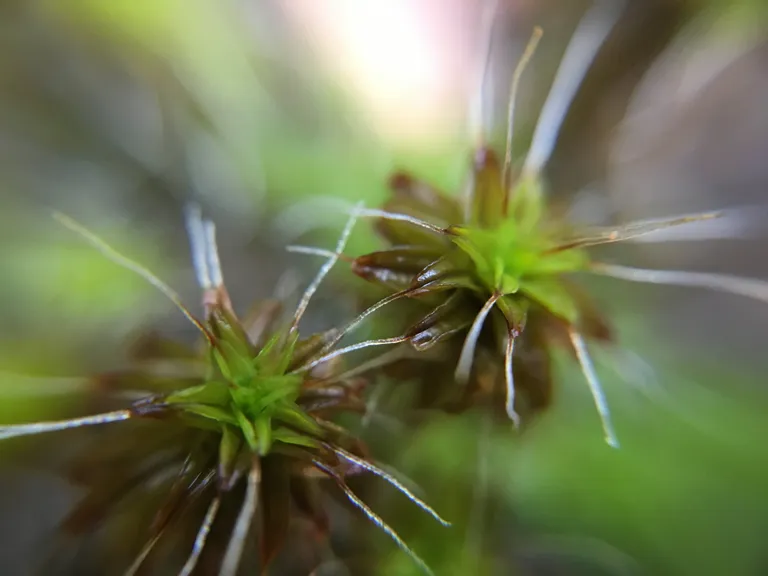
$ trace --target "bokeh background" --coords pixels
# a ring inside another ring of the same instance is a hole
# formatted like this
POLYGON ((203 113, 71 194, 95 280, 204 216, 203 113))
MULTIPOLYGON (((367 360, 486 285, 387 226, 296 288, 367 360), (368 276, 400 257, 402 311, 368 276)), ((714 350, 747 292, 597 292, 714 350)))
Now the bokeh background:
MULTIPOLYGON (((285 244, 298 242, 331 247, 353 200, 375 206, 387 196, 386 177, 395 168, 406 168, 450 191, 459 190, 470 150, 466 111, 474 89, 481 0, 5 0, 0 6, 0 412, 3 423, 63 415, 76 403, 80 376, 120 366, 129 340, 150 327, 188 341, 195 336, 169 302, 127 271, 120 269, 51 220, 53 209, 68 213, 157 273, 194 305, 198 296, 188 255, 181 206, 194 198, 217 221, 225 277, 238 307, 308 281, 319 262, 284 252, 285 244)), ((694 289, 635 286, 604 280, 592 284, 603 306, 618 320, 624 354, 594 351, 624 447, 617 453, 606 448, 581 374, 564 360, 556 405, 522 438, 491 432, 472 416, 437 420, 407 434, 371 427, 370 442, 423 485, 437 509, 467 519, 461 527, 445 533, 420 524, 389 492, 372 492, 394 523, 441 574, 605 574, 768 575, 767 355, 768 305, 694 289)), ((768 218, 768 5, 763 0, 631 0, 577 95, 546 173, 553 201, 571 204, 573 219, 596 224, 737 206, 740 216, 716 241, 639 244, 616 253, 623 263, 767 277, 765 226, 768 218)), ((507 85, 534 25, 543 26, 545 34, 521 87, 514 151, 521 157, 569 37, 590 1, 504 0, 496 18, 488 108, 495 142, 503 142, 507 85)), ((10 446, 0 449, 0 574, 27 575, 78 492, 10 446)), ((339 295, 356 282, 339 270, 320 293, 308 319, 307 328, 328 327, 350 317, 355 302, 339 295)), ((358 539, 371 539, 387 559, 381 573, 400 573, 404 565, 376 532, 359 531, 359 518, 347 513, 335 540, 342 557, 358 539)), ((361 224, 351 239, 351 254, 377 246, 374 236, 361 224)), ((36 445, 35 461, 56 458, 57 443, 36 445)))

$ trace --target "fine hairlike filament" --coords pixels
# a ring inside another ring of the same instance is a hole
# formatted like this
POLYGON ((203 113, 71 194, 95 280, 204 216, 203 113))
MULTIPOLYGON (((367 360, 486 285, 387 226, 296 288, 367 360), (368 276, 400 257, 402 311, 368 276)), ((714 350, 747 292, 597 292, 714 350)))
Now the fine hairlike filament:
POLYGON ((128 410, 121 410, 78 418, 64 420, 15 425, 0 426, 0 440, 15 437, 28 436, 88 426, 99 425, 126 420, 132 417, 132 412, 128 410))
POLYGON ((285 248, 286 252, 301 254, 318 256, 330 259, 336 257, 334 258, 344 259, 344 254, 336 252, 330 250, 317 247, 298 245, 290 245, 285 248))
POLYGON ((378 218, 386 220, 403 221, 425 229, 438 234, 446 234, 446 230, 427 222, 406 214, 389 212, 384 210, 366 208, 362 209, 359 209, 357 213, 359 217, 367 217, 378 218))
MULTIPOLYGON (((367 462, 370 466, 371 464, 376 468, 371 470, 375 475, 378 470, 383 471, 399 481, 403 485, 407 487, 411 492, 423 500, 424 489, 411 478, 406 476, 400 470, 395 470, 379 461, 373 460, 368 460, 367 462)), ((449 522, 438 519, 440 523, 447 527, 453 525, 449 522)))
MULTIPOLYGON (((211 306, 221 301, 222 293, 225 293, 223 276, 216 239, 216 230, 215 225, 212 221, 202 218, 201 210, 197 204, 187 205, 185 212, 185 218, 194 267, 198 282, 203 291, 203 300, 207 313, 211 313, 211 306)), ((229 307, 228 296, 226 300, 229 307)))
POLYGON ((473 362, 476 347, 485 319, 502 294, 500 293, 494 293, 486 302, 475 318, 467 335, 463 345, 455 372, 455 380, 461 384, 467 383, 469 379, 473 362))
POLYGON ((600 416, 604 433, 606 443, 614 448, 619 448, 619 443, 611 420, 610 411, 606 399, 587 349, 586 344, 582 336, 571 327, 569 334, 572 344, 582 371, 586 379, 593 397, 595 405, 600 416))
MULTIPOLYGON (((348 380, 358 376, 379 367, 385 366, 406 357, 409 349, 399 348, 395 348, 385 352, 341 373, 334 380, 343 381, 348 380)), ((376 394, 379 390, 383 388, 381 384, 377 384, 373 393, 376 394)))
POLYGON ((312 297, 321 283, 339 259, 339 255, 344 251, 349 237, 357 220, 357 213, 363 207, 363 203, 359 202, 354 208, 337 242, 335 250, 321 268, 304 293, 296 310, 291 326, 291 330, 296 329, 303 315, 307 308, 312 297))
POLYGON ((222 271, 216 239, 216 233, 215 224, 209 220, 205 220, 204 225, 205 237, 207 249, 207 263, 211 281, 214 288, 219 288, 224 284, 222 271))
POLYGON ((403 336, 371 340, 361 342, 332 351, 293 371, 290 373, 299 373, 307 371, 319 365, 346 354, 370 347, 392 345, 403 343, 409 340, 409 337, 403 336))
POLYGON ((207 291, 214 287, 208 265, 208 248, 206 240, 206 232, 202 217, 202 210, 198 204, 187 204, 184 209, 185 217, 185 223, 190 246, 190 250, 194 269, 198 283, 202 290, 207 291))
POLYGON ((498 10, 499 0, 485 0, 485 4, 482 9, 481 16, 481 26, 478 38, 478 54, 476 74, 476 86, 470 98, 469 118, 468 118, 470 134, 473 143, 478 148, 483 146, 487 137, 486 120, 484 116, 488 108, 484 100, 488 93, 486 86, 488 81, 494 23, 498 10))
POLYGON ((534 30, 517 65, 513 74, 511 83, 508 107, 507 130, 505 156, 502 177, 502 183, 505 187, 509 185, 509 172, 513 161, 512 154, 512 144, 514 132, 515 109, 520 82, 522 75, 535 52, 539 42, 543 34, 543 30, 537 26, 534 30))
POLYGON ((705 288, 755 299, 764 302, 768 302, 768 282, 755 279, 712 273, 684 271, 680 270, 665 270, 645 269, 611 264, 597 263, 591 263, 590 271, 598 274, 633 282, 705 288))
POLYGON ((557 70, 554 82, 540 114, 524 166, 523 173, 535 175, 539 173, 549 159, 556 143, 562 123, 578 89, 598 52, 617 21, 624 4, 622 0, 598 0, 581 19, 557 70))
MULTIPOLYGON (((490 124, 490 109, 486 101, 490 92, 489 83, 490 62, 494 23, 499 5, 499 0, 486 0, 481 12, 480 29, 478 35, 478 43, 476 52, 475 69, 476 78, 473 84, 473 90, 468 98, 469 106, 467 118, 470 141, 476 151, 485 146, 487 135, 487 129, 486 124, 490 124)), ((473 177, 466 181, 461 200, 463 213, 467 219, 471 212, 473 184, 473 177)))
POLYGON ((124 572, 123 576, 134 576, 136 575, 146 559, 162 536, 163 532, 162 529, 148 541, 144 546, 129 568, 124 572))
POLYGON ((665 218, 636 221, 615 226, 611 226, 589 229, 586 234, 564 242, 550 251, 555 252, 575 248, 581 248, 633 240, 670 228, 720 218, 723 212, 707 212, 706 213, 694 214, 665 218))
POLYGON ((179 576, 191 576, 197 565, 199 559, 202 553, 212 526, 220 507, 220 497, 216 496, 211 502, 207 510, 194 541, 192 550, 184 565, 179 573, 179 576))
POLYGON ((255 458, 248 476, 245 497, 226 550, 219 574, 219 576, 235 576, 239 566, 249 531, 258 507, 258 497, 261 474, 259 459, 255 458))
POLYGON ((508 334, 505 353, 505 363, 506 405, 506 410, 515 427, 519 429, 520 423, 520 418, 514 409, 515 397, 513 366, 513 357, 515 338, 511 330, 508 334))
POLYGON ((706 219, 684 227, 666 228, 650 234, 631 239, 633 242, 654 243, 720 240, 737 240, 754 238, 763 235, 765 231, 764 223, 768 214, 765 207, 759 206, 742 206, 734 208, 719 209, 717 218, 706 219))
MULTIPOLYGON (((185 494, 182 501, 177 503, 176 507, 164 519, 158 528, 152 529, 155 533, 152 537, 144 546, 123 576, 134 576, 138 573, 144 562, 162 537, 169 525, 173 521, 173 517, 192 504, 213 478, 214 474, 211 472, 206 475, 199 473, 193 481, 195 487, 185 494)), ((188 487, 187 483, 189 479, 188 474, 192 466, 192 452, 187 457, 184 464, 176 473, 176 480, 171 488, 169 500, 173 501, 180 493, 184 493, 188 487)), ((159 514, 163 514, 163 508, 160 509, 159 514)))
POLYGON ((327 447, 344 459, 365 469, 388 482, 420 508, 426 512, 442 525, 448 527, 452 524, 445 520, 432 508, 417 496, 400 481, 396 477, 371 463, 352 454, 340 448, 328 445, 327 447))
POLYGON ((109 259, 121 266, 137 274, 159 290, 176 305, 179 310, 194 324, 213 346, 214 338, 205 327, 189 310, 182 302, 178 294, 165 283, 143 266, 120 253, 90 231, 66 215, 54 211, 53 217, 64 226, 79 235, 97 249, 109 259))
POLYGON ((350 203, 335 196, 314 196, 294 203, 275 216, 270 227, 270 236, 279 237, 281 243, 291 242, 314 230, 337 225, 337 213, 350 211, 350 203))
POLYGON ((399 548, 405 552, 418 566, 424 573, 431 576, 433 573, 424 560, 415 553, 389 525, 362 501, 347 485, 339 474, 321 462, 313 459, 313 465, 320 471, 335 481, 337 485, 344 493, 351 503, 356 507, 374 524, 391 538, 399 548))
MULTIPOLYGON (((407 297, 413 290, 407 289, 383 298, 365 310, 338 332, 336 336, 327 343, 320 352, 321 355, 326 355, 348 334, 360 324, 370 315, 387 305, 401 298, 407 297)), ((311 363, 298 368, 293 372, 302 372, 312 367, 317 366, 320 362, 316 360, 311 363)))

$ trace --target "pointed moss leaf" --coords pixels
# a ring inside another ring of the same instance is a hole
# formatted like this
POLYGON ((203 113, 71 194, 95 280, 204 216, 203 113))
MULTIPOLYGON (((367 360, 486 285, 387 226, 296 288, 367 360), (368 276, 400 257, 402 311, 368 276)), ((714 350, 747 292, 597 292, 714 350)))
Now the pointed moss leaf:
POLYGON ((492 267, 487 257, 487 252, 484 253, 482 249, 473 242, 474 233, 470 229, 462 228, 459 235, 452 238, 453 243, 461 249, 464 253, 468 255, 481 276, 487 276, 492 277, 491 271, 492 267))
POLYGON ((387 286, 397 291, 404 289, 409 285, 415 275, 419 274, 422 270, 440 257, 441 251, 420 246, 397 246, 386 250, 380 251, 361 256, 355 259, 352 264, 352 271, 357 275, 367 280, 387 286))
POLYGON ((193 404, 191 405, 184 405, 182 409, 185 412, 196 415, 221 423, 237 424, 237 422, 230 411, 218 407, 201 404, 193 404))
POLYGON ((480 282, 488 291, 493 292, 498 290, 505 294, 514 294, 519 288, 519 279, 508 265, 508 256, 515 248, 506 246, 498 239, 498 234, 501 230, 490 233, 482 230, 466 230, 465 237, 457 237, 453 239, 454 243, 466 254, 470 257, 475 268, 474 272, 480 282))
POLYGON ((546 253, 540 257, 530 269, 530 275, 547 274, 560 274, 587 270, 589 261, 586 251, 578 249, 571 249, 555 252, 546 253))
MULTIPOLYGON (((295 377, 277 377, 267 380, 274 384, 265 392, 256 399, 251 408, 255 414, 267 411, 282 400, 295 401, 298 394, 298 388, 295 377)), ((300 377, 297 382, 300 384, 300 377)))
POLYGON ((322 435, 323 431, 319 424, 313 418, 307 414, 297 405, 280 405, 276 406, 273 412, 273 418, 282 422, 287 425, 306 433, 316 436, 322 435))
POLYGON ((279 342, 281 338, 281 334, 278 332, 271 336, 264 345, 259 351, 254 360, 260 360, 262 361, 273 353, 273 350, 277 347, 279 342))
POLYGON ((309 436, 304 435, 284 427, 279 427, 272 431, 272 437, 274 442, 281 442, 281 443, 312 448, 317 448, 321 445, 319 441, 309 436))
POLYGON ((218 343, 225 342, 241 357, 252 357, 253 351, 249 341, 247 335, 243 330, 238 320, 231 313, 226 310, 218 307, 214 312, 210 322, 211 329, 217 336, 218 343))
POLYGON ((460 289, 475 291, 480 291, 480 287, 469 274, 455 274, 442 277, 427 283, 417 288, 410 289, 408 294, 412 297, 420 296, 449 290, 460 289))
POLYGON ((226 341, 219 341, 219 347, 226 363, 229 373, 229 377, 231 381, 238 384, 243 381, 253 377, 256 373, 249 356, 245 356, 241 352, 237 350, 235 346, 226 341))
POLYGON ((284 372, 288 372, 308 363, 322 351, 324 347, 334 340, 338 335, 338 329, 332 329, 327 331, 314 335, 297 342, 292 353, 289 366, 284 372))
POLYGON ((494 263, 498 266, 494 269, 494 277, 495 281, 494 284, 499 292, 506 295, 515 294, 520 288, 520 281, 518 277, 514 275, 506 273, 505 268, 497 262, 494 263))
POLYGON ((271 417, 267 416, 261 416, 255 420, 255 427, 257 436, 258 448, 258 452, 261 457, 267 455, 270 449, 272 442, 271 417))
POLYGON ((522 330, 525 322, 528 306, 527 301, 507 295, 499 299, 496 304, 497 308, 501 311, 505 318, 508 326, 513 329, 522 330))
POLYGON ((411 336, 444 320, 449 318, 457 312, 462 310, 462 304, 466 306, 466 299, 464 294, 460 292, 455 292, 442 302, 438 304, 435 308, 414 325, 406 332, 406 336, 411 336))
POLYGON ((297 332, 293 331, 286 336, 284 333, 279 332, 269 339, 265 345, 253 360, 253 365, 258 373, 264 375, 283 375, 291 361, 298 336, 297 332), (283 344, 286 338, 288 340, 283 344))
MULTIPOLYGON (((178 418, 180 422, 189 427, 217 432, 221 430, 222 421, 188 411, 187 411, 185 406, 184 410, 179 412, 178 418)), ((230 419, 235 423, 234 417, 230 415, 230 419)))
POLYGON ((513 190, 509 200, 508 213, 512 219, 516 222, 520 230, 528 232, 532 230, 540 223, 544 210, 544 199, 543 190, 539 178, 525 178, 518 183, 513 190))
POLYGON ((298 375, 286 375, 264 378, 256 377, 246 386, 241 386, 230 390, 232 399, 241 411, 254 418, 264 411, 269 409, 279 402, 286 399, 293 401, 298 395, 302 377, 298 375))
POLYGON ((225 379, 232 382, 232 373, 229 367, 227 360, 218 347, 211 349, 215 362, 225 379))
POLYGON ((439 322, 433 325, 422 329, 410 336, 410 343, 417 351, 425 351, 455 334, 462 331, 470 326, 472 322, 472 318, 467 319, 460 316, 456 318, 450 318, 439 322))
POLYGON ((475 228, 456 228, 453 243, 471 259, 477 279, 489 292, 498 291, 504 294, 514 294, 519 290, 523 281, 532 276, 554 275, 583 270, 588 262, 586 252, 579 250, 569 250, 557 251, 552 249, 558 244, 548 234, 534 228, 528 229, 511 217, 494 230, 475 228))
POLYGON ((461 206, 456 198, 448 195, 429 184, 402 171, 398 171, 390 177, 388 185, 393 193, 393 197, 386 206, 386 210, 411 214, 418 213, 434 218, 446 223, 455 222, 461 218, 462 210, 461 206))
MULTIPOLYGON (((394 198, 383 206, 384 210, 391 213, 407 214, 417 219, 429 222, 439 227, 458 221, 461 214, 461 210, 455 199, 436 193, 428 193, 429 199, 422 194, 428 186, 405 175, 401 174, 394 177, 390 182, 395 193, 394 198)), ((382 218, 377 220, 375 225, 378 232, 393 245, 415 246, 430 247, 439 249, 444 243, 445 237, 441 234, 415 226, 409 222, 390 220, 382 218)))
POLYGON ((457 291, 436 307, 421 320, 407 330, 406 335, 410 340, 411 345, 418 350, 425 350, 469 326, 474 319, 475 314, 466 306, 472 302, 462 291, 457 291))
POLYGON ((241 437, 234 431, 232 427, 226 425, 222 427, 222 435, 219 448, 219 463, 218 474, 220 479, 224 485, 228 484, 233 472, 242 443, 241 437))
POLYGON ((240 428, 251 450, 258 451, 259 446, 255 429, 250 420, 239 410, 235 410, 236 421, 240 428))
POLYGON ((577 304, 572 296, 564 286, 554 278, 536 278, 534 279, 526 279, 522 286, 522 291, 529 297, 537 302, 551 313, 571 323, 575 323, 578 318, 578 309, 577 304))
POLYGON ((502 184, 501 167, 497 157, 492 150, 483 147, 477 150, 473 159, 472 173, 473 183, 471 195, 472 219, 474 223, 486 228, 495 228, 503 218, 506 195, 506 187, 502 184))
POLYGON ((444 256, 435 260, 424 267, 414 276, 411 285, 414 287, 425 285, 434 281, 456 273, 457 271, 456 263, 444 256))
POLYGON ((298 340, 298 331, 294 330, 288 334, 286 343, 279 355, 277 359, 277 362, 274 368, 273 373, 277 375, 282 375, 286 373, 292 361, 298 340))
POLYGON ((228 386, 222 382, 212 381, 204 384, 183 389, 173 393, 165 397, 164 401, 169 404, 178 403, 185 403, 202 404, 218 406, 226 406, 230 400, 230 396, 228 386))

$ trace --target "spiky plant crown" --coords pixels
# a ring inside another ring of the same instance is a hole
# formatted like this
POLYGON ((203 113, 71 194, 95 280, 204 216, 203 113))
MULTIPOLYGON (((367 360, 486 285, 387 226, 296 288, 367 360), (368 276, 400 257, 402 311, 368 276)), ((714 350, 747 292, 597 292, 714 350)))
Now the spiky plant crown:
MULTIPOLYGON (((159 346, 154 359, 193 361, 186 378, 156 378, 140 372, 108 375, 101 386, 140 396, 125 409, 72 420, 2 427, 0 437, 5 438, 128 420, 159 424, 146 443, 130 449, 124 441, 136 442, 138 435, 130 435, 110 448, 108 460, 116 467, 111 472, 101 450, 85 453, 79 465, 80 476, 93 491, 64 524, 74 532, 87 533, 109 517, 109 501, 123 498, 129 485, 143 482, 145 493, 139 501, 160 501, 142 548, 135 552, 127 574, 133 574, 148 563, 165 532, 186 530, 180 520, 185 509, 205 499, 207 508, 179 574, 192 575, 200 560, 220 510, 242 501, 225 548, 219 551, 220 575, 236 575, 253 525, 259 524, 260 558, 263 571, 278 552, 288 526, 292 505, 309 518, 321 534, 326 532, 328 523, 306 481, 319 477, 331 479, 357 508, 405 550, 425 573, 430 570, 399 536, 347 486, 346 477, 367 472, 383 478, 444 525, 449 525, 400 481, 368 459, 363 443, 325 417, 363 408, 352 373, 343 371, 339 352, 324 354, 324 347, 337 332, 333 330, 301 340, 297 327, 314 291, 337 258, 331 258, 305 293, 294 316, 280 324, 279 306, 264 306, 246 323, 237 318, 220 274, 213 224, 200 218, 199 211, 190 210, 189 227, 198 279, 204 290, 205 320, 198 320, 180 302, 174 292, 152 274, 121 255, 67 216, 58 215, 59 220, 118 262, 138 272, 172 298, 205 338, 202 356, 175 346, 159 346), (160 468, 146 465, 158 461, 160 468), (100 472, 88 471, 95 465, 100 472)), ((337 248, 341 251, 355 219, 351 218, 337 248)))
MULTIPOLYGON (((592 262, 587 247, 629 240, 669 227, 719 217, 721 213, 704 213, 661 220, 636 222, 604 228, 576 229, 564 219, 556 218, 545 197, 541 171, 553 148, 559 126, 581 78, 558 75, 555 83, 563 93, 546 102, 525 162, 517 177, 513 177, 511 146, 515 95, 522 72, 542 33, 537 29, 512 79, 507 146, 504 164, 486 142, 483 128, 478 128, 465 197, 449 196, 407 174, 398 173, 389 181, 394 195, 380 210, 364 210, 364 215, 376 219, 376 230, 391 247, 353 259, 352 268, 357 275, 389 290, 391 295, 362 314, 403 298, 423 300, 426 314, 405 328, 404 339, 421 352, 460 334, 465 338, 456 364, 453 390, 462 395, 473 375, 475 353, 488 354, 504 367, 495 373, 502 373, 506 413, 519 426, 522 403, 530 413, 547 406, 552 386, 548 365, 551 344, 568 341, 583 370, 601 417, 606 441, 614 447, 619 446, 605 399, 587 351, 585 339, 611 340, 610 326, 597 307, 569 277, 574 273, 593 272, 622 277, 628 269, 592 262), (513 356, 519 340, 525 349, 516 363, 513 356), (524 393, 520 398, 515 393, 517 383, 524 393), (523 374, 523 382, 516 382, 515 372, 523 374), (489 316, 491 326, 484 331, 484 323, 489 316), (526 343, 525 332, 533 333, 526 343)), ((590 62, 612 25, 602 22, 594 38, 587 41, 577 32, 568 50, 581 52, 581 61, 590 62)), ((586 30, 594 24, 595 13, 586 16, 581 25, 586 30)))
POLYGON ((489 389, 493 401, 501 390, 503 411, 515 422, 545 408, 551 400, 550 348, 567 342, 582 369, 602 419, 606 440, 613 446, 619 446, 585 340, 610 342, 611 328, 594 301, 571 281, 570 274, 588 272, 632 281, 715 288, 768 302, 768 287, 759 281, 693 272, 644 270, 593 261, 588 247, 633 239, 661 229, 721 215, 710 213, 593 229, 577 229, 555 214, 545 197, 541 171, 552 149, 562 119, 579 82, 617 15, 605 19, 602 8, 585 16, 563 61, 576 67, 559 74, 544 108, 522 169, 514 178, 510 146, 516 86, 541 32, 537 32, 514 75, 511 90, 507 151, 503 163, 487 144, 483 129, 475 134, 467 195, 453 197, 401 172, 391 179, 392 197, 380 210, 356 207, 334 250, 295 248, 328 258, 289 319, 281 319, 278 305, 261 306, 255 315, 241 320, 235 313, 222 279, 212 224, 191 209, 187 217, 195 270, 203 292, 204 320, 197 319, 166 284, 65 216, 58 219, 118 263, 134 271, 165 293, 198 329, 203 339, 202 353, 156 339, 138 355, 167 362, 180 370, 168 377, 144 367, 99 376, 100 387, 129 402, 120 409, 81 418, 0 427, 0 439, 127 421, 109 428, 80 456, 72 474, 89 492, 62 526, 74 535, 91 534, 103 525, 119 524, 112 543, 124 552, 128 575, 150 566, 165 570, 163 546, 184 554, 172 569, 183 575, 214 572, 230 576, 256 563, 248 545, 250 533, 258 531, 260 569, 264 571, 279 550, 295 511, 325 536, 329 522, 315 494, 317 478, 331 479, 356 508, 388 535, 428 574, 429 568, 378 515, 348 487, 348 477, 366 472, 384 479, 442 524, 448 524, 399 480, 375 463, 360 440, 333 422, 333 416, 365 409, 359 390, 403 358, 410 363, 401 380, 416 372, 431 388, 423 403, 440 409, 462 409, 489 389), (343 327, 301 339, 298 325, 316 288, 339 259, 351 260, 354 273, 390 292, 343 327), (407 301, 417 305, 416 316, 401 311, 392 315, 405 325, 398 336, 364 341, 339 348, 340 341, 375 311, 407 301), (374 217, 376 229, 389 247, 352 259, 342 253, 357 217, 374 217), (375 346, 399 346, 400 355, 385 354, 346 370, 341 359, 348 353, 375 346), (119 503, 131 508, 130 538, 113 513, 119 503), (436 390, 443 388, 466 398, 450 407, 436 390))

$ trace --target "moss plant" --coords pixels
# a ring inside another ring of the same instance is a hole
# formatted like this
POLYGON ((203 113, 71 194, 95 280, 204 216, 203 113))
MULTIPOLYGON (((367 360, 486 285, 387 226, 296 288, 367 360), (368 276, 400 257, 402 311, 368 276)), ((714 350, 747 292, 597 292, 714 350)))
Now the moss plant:
MULTIPOLYGON (((411 555, 424 572, 430 570, 399 536, 346 485, 347 476, 368 472, 385 479, 441 523, 448 524, 401 482, 369 459, 360 441, 325 418, 338 412, 360 409, 352 379, 346 376, 338 353, 323 355, 322 350, 335 331, 300 339, 297 326, 316 288, 336 259, 329 260, 309 287, 292 317, 280 324, 276 306, 264 307, 247 322, 239 321, 232 307, 219 268, 213 225, 192 208, 188 221, 195 267, 204 292, 205 320, 198 320, 182 304, 174 292, 152 274, 121 255, 67 216, 58 215, 60 221, 119 263, 138 272, 170 297, 202 334, 205 345, 201 357, 190 351, 183 355, 188 369, 186 378, 152 378, 150 374, 107 379, 115 391, 139 397, 123 409, 77 419, 3 427, 0 437, 7 438, 131 420, 158 421, 157 431, 133 448, 138 436, 129 434, 109 448, 116 450, 116 465, 111 471, 98 452, 84 454, 80 469, 98 465, 107 476, 96 474, 89 495, 65 524, 85 533, 109 516, 109 506, 127 493, 126 485, 141 483, 144 489, 167 495, 154 515, 143 547, 136 552, 127 573, 134 574, 151 559, 153 549, 173 526, 184 528, 179 520, 185 508, 202 499, 208 506, 179 574, 193 574, 221 508, 234 498, 242 502, 220 561, 220 574, 236 575, 252 527, 260 517, 260 559, 264 570, 278 550, 287 529, 292 505, 310 517, 320 533, 328 526, 307 483, 313 477, 329 477, 356 507, 411 555), (170 480, 152 481, 171 474, 170 480), (245 483, 245 491, 235 490, 245 483)), ((342 249, 355 219, 350 219, 337 248, 342 249)), ((160 352, 161 360, 180 360, 177 347, 172 355, 160 352)))
MULTIPOLYGON (((507 145, 503 160, 487 143, 483 123, 475 122, 468 185, 463 195, 448 195, 402 172, 391 178, 392 197, 380 210, 356 206, 334 250, 293 248, 327 258, 293 313, 284 317, 281 303, 265 302, 244 320, 236 316, 221 274, 213 224, 194 207, 186 213, 193 261, 203 295, 204 317, 199 320, 164 282, 64 215, 57 219, 117 263, 136 272, 168 296, 199 331, 203 344, 199 351, 155 338, 138 355, 172 367, 161 374, 146 365, 96 378, 121 408, 80 418, 0 427, 0 439, 114 424, 79 455, 71 475, 87 489, 86 496, 61 526, 66 533, 84 537, 106 525, 123 571, 132 575, 151 567, 184 575, 213 572, 233 576, 257 561, 265 572, 280 550, 292 520, 301 516, 321 535, 327 536, 330 522, 317 496, 318 480, 330 480, 350 502, 409 555, 415 568, 430 573, 424 561, 350 487, 347 480, 367 473, 384 480, 443 525, 449 525, 402 481, 376 463, 361 440, 334 421, 339 417, 367 412, 364 389, 378 385, 383 374, 405 381, 413 375, 441 393, 424 395, 420 406, 449 411, 484 401, 500 408, 517 426, 551 402, 550 354, 554 345, 568 344, 592 392, 609 446, 620 446, 586 343, 613 341, 610 325, 591 296, 572 276, 589 272, 632 281, 716 288, 768 302, 768 288, 758 281, 691 272, 643 270, 594 261, 589 247, 630 240, 666 228, 721 216, 716 212, 588 229, 576 229, 550 207, 542 175, 564 116, 582 78, 618 15, 599 7, 588 13, 570 44, 524 161, 518 166, 511 153, 515 97, 519 80, 541 34, 538 29, 512 79, 507 145), (342 327, 302 337, 298 326, 319 284, 339 260, 350 262, 353 273, 384 289, 388 294, 342 327), (383 307, 404 326, 399 335, 338 347, 344 337, 383 307), (353 258, 344 254, 347 238, 358 217, 372 218, 385 245, 381 250, 353 258), (348 366, 347 354, 375 346, 393 346, 394 352, 348 366), (178 564, 168 568, 168 549, 185 551, 178 564), (117 507, 128 508, 130 521, 118 520, 117 507), (259 545, 255 555, 249 555, 252 533, 259 545), (405 360, 405 372, 392 371, 405 360)), ((487 55, 491 26, 484 35, 487 55)))

